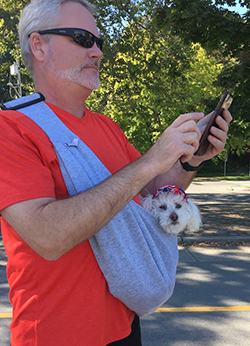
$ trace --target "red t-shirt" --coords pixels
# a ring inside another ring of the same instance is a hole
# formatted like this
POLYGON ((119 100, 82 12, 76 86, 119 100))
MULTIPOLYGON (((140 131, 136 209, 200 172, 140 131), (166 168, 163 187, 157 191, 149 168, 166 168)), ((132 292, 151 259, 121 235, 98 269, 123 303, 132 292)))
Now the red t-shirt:
MULTIPOLYGON (((2 235, 8 259, 7 270, 7 275, 10 287, 10 301, 13 307, 13 317, 11 325, 11 344, 18 346, 52 346, 57 345, 64 346, 102 346, 125 337, 130 333, 130 329, 134 314, 122 303, 110 294, 104 277, 97 263, 88 241, 82 243, 55 261, 46 261, 30 248, 7 222, 2 217, 2 235)), ((53 146, 44 132, 32 121, 27 117, 19 112, 13 111, 0 112, 0 139, 1 143, 0 158, 0 192, 0 210, 8 206, 19 202, 36 198, 47 197, 63 198, 69 196, 61 174, 58 161, 53 146)), ((92 150, 109 170, 112 174, 141 155, 129 143, 117 124, 104 115, 93 113, 87 109, 84 118, 80 119, 54 106, 50 105, 52 109, 71 131, 81 138, 92 150)))

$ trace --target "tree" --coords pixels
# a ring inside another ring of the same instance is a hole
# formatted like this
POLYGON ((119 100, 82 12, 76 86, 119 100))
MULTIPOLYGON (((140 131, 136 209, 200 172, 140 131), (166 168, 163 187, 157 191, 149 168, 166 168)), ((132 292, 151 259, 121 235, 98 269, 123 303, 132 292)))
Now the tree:
MULTIPOLYGON (((211 111, 224 88, 234 92, 235 99, 232 111, 236 118, 232 126, 229 145, 239 152, 248 144, 249 122, 248 114, 249 104, 249 40, 248 15, 242 17, 220 7, 225 3, 234 4, 234 1, 218 1, 214 4, 209 0, 160 0, 156 1, 136 0, 93 0, 98 7, 98 13, 96 18, 101 35, 105 38, 104 53, 101 73, 102 87, 90 97, 91 109, 105 113, 118 122, 133 144, 142 152, 148 149, 166 127, 181 113, 195 110, 207 112, 211 111), (240 109, 239 104, 245 105, 240 109)), ((8 98, 9 67, 17 59, 21 60, 17 36, 17 25, 20 11, 29 0, 1 0, 0 15, 0 63, 0 103, 8 98)), ((32 80, 22 62, 21 67, 24 94, 32 92, 32 80)), ((243 5, 248 5, 248 1, 241 1, 243 5)))
MULTIPOLYGON (((9 93, 9 89, 8 85, 10 78, 10 66, 17 60, 22 61, 18 38, 18 25, 21 9, 30 1, 26 0, 10 0, 12 1, 5 0, 1 0, 0 7, 0 75, 0 103, 10 99, 9 93)), ((29 74, 23 65, 21 65, 22 83, 24 94, 29 93, 32 87, 32 80, 29 74)))
POLYGON ((195 111, 207 111, 205 101, 217 92, 217 88, 213 84, 222 69, 222 65, 217 63, 216 59, 210 59, 199 44, 189 46, 185 45, 179 37, 171 35, 155 39, 156 35, 141 27, 128 25, 122 36, 122 41, 126 42, 122 51, 118 52, 111 65, 103 67, 108 69, 102 72, 102 81, 100 90, 90 98, 88 102, 96 111, 106 113, 117 122, 123 129, 131 142, 142 152, 146 151, 155 141, 164 130, 181 113, 195 111))
MULTIPOLYGON (((154 18, 156 25, 164 32, 171 32, 179 35, 183 38, 185 42, 198 42, 208 51, 211 56, 219 55, 223 64, 223 68, 215 84, 233 92, 234 98, 234 102, 231 108, 235 118, 231 127, 229 142, 231 148, 239 154, 243 152, 250 144, 250 119, 249 115, 250 103, 250 25, 249 27, 250 14, 249 9, 243 17, 238 14, 223 8, 222 5, 226 4, 233 6, 237 2, 228 0, 216 0, 214 5, 211 0, 171 0, 165 1, 155 9, 154 18)), ((243 6, 250 8, 250 1, 242 0, 238 2, 243 6)))

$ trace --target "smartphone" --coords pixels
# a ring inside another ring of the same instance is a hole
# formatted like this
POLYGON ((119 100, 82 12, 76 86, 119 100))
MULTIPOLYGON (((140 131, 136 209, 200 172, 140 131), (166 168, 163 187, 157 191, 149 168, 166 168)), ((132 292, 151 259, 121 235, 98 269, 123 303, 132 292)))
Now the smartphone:
POLYGON ((201 137, 199 147, 197 151, 196 150, 195 155, 200 156, 204 155, 210 143, 207 138, 210 133, 210 129, 212 125, 218 127, 215 121, 218 115, 222 115, 223 110, 225 109, 229 109, 230 105, 232 104, 233 98, 228 91, 225 91, 222 96, 213 113, 210 120, 207 125, 201 137))

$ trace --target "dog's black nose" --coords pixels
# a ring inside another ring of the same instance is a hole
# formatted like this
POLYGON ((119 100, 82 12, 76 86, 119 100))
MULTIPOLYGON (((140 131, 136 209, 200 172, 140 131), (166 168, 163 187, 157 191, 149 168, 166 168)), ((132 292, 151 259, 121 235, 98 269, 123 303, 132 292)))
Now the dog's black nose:
POLYGON ((178 215, 176 213, 172 213, 170 216, 171 220, 175 222, 178 220, 178 215))

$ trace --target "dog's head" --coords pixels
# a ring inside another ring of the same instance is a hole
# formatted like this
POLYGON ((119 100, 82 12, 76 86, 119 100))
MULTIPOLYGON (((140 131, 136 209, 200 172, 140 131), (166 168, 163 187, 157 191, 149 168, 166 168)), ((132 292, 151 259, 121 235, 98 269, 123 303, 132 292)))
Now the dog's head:
POLYGON ((189 199, 187 197, 186 193, 181 189, 175 186, 171 186, 162 187, 154 196, 150 195, 142 200, 142 206, 153 213, 157 218, 161 227, 167 232, 176 234, 186 229, 187 231, 194 232, 198 231, 201 224, 201 219, 199 211, 195 204, 189 199))

